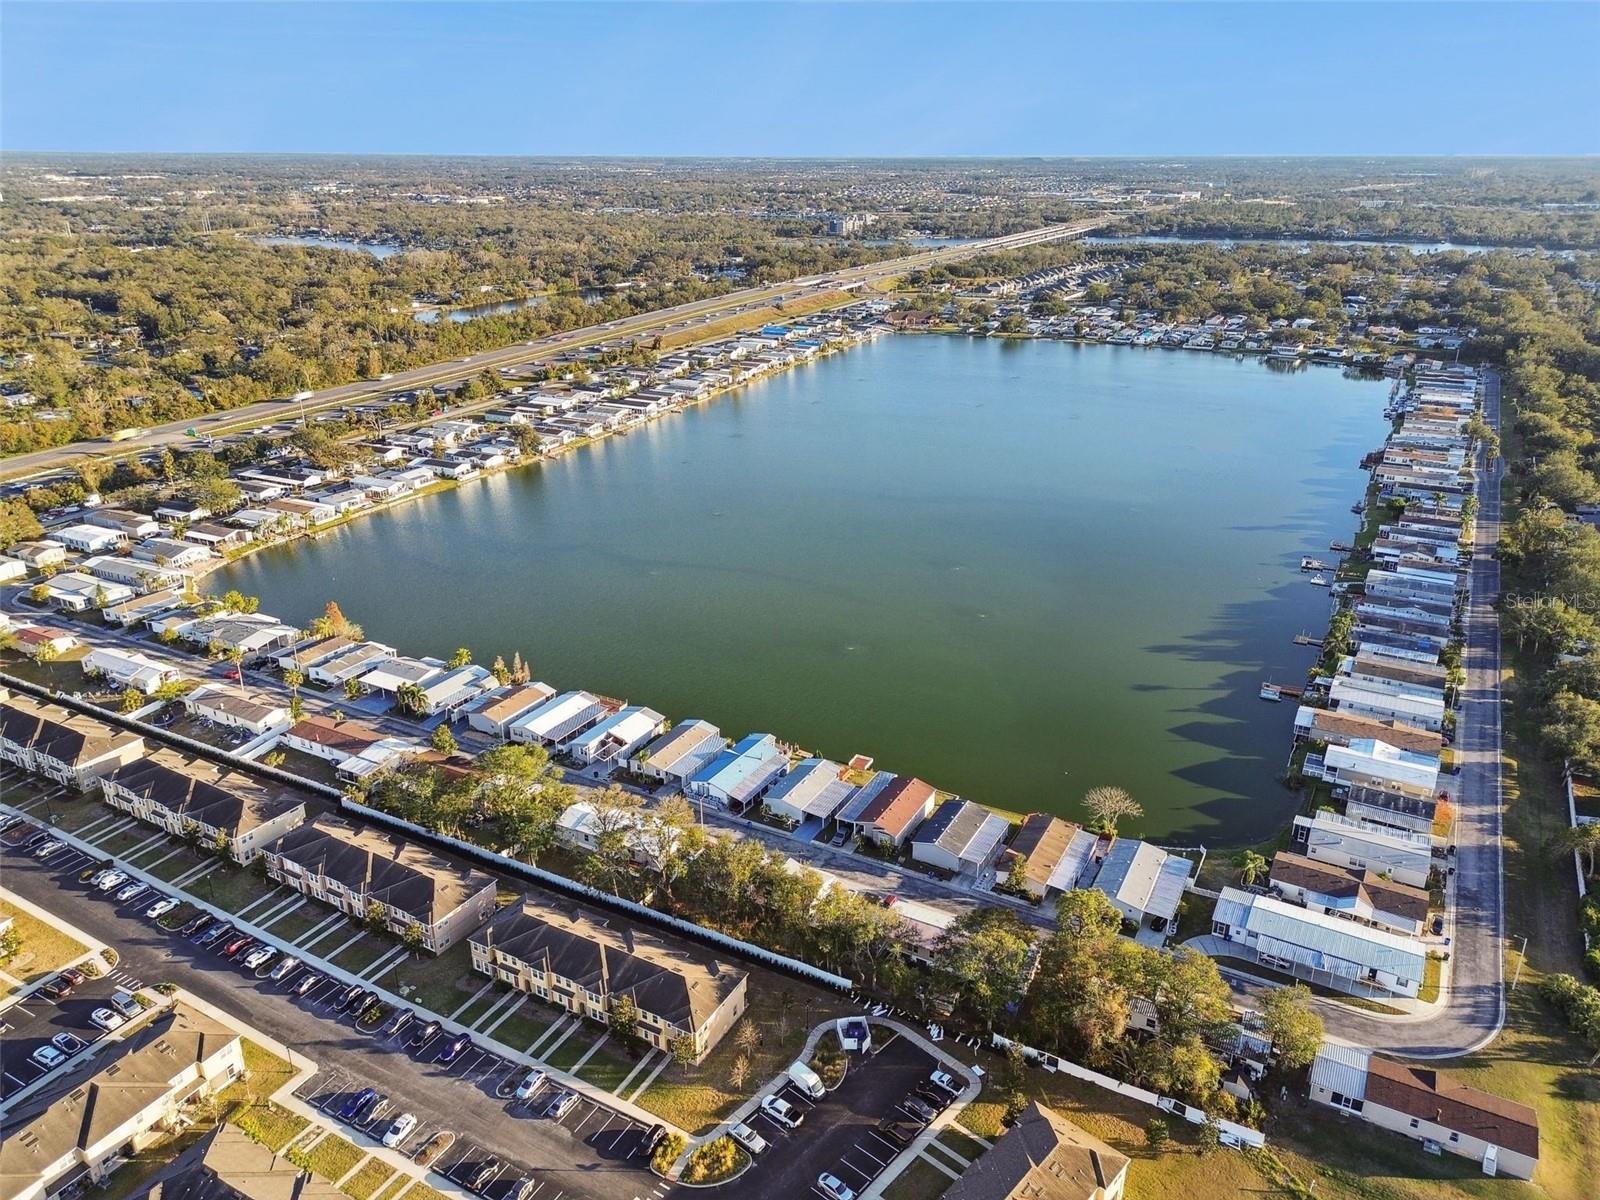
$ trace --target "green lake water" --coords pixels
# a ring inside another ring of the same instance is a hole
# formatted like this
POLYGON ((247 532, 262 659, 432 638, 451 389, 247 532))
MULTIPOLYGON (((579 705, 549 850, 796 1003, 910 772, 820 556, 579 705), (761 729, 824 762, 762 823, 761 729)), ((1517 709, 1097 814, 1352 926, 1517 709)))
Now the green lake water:
POLYGON ((1082 792, 1101 782, 1126 786, 1147 809, 1135 830, 1171 842, 1246 843, 1271 834, 1294 803, 1281 784, 1294 705, 1259 701, 1260 681, 1301 682, 1312 655, 1291 637, 1326 626, 1328 593, 1307 583, 1297 563, 1354 531, 1362 454, 1381 445, 1386 382, 1349 380, 1330 367, 1284 371, 1226 356, 1041 342, 892 335, 567 455, 355 521, 313 542, 262 552, 209 581, 261 596, 264 610, 303 624, 331 597, 373 637, 420 655, 470 646, 481 663, 519 649, 539 679, 648 704, 675 720, 704 716, 732 736, 763 729, 827 756, 873 755, 879 764, 995 806, 1079 816, 1082 792))

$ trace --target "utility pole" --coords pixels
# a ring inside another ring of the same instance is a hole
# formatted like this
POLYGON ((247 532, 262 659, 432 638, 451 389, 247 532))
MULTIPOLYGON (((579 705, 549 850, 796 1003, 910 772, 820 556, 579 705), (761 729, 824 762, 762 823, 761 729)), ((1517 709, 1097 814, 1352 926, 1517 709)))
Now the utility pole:
POLYGON ((1514 993, 1520 979, 1520 975, 1525 959, 1528 936, 1522 935, 1522 945, 1519 951, 1519 958, 1512 982, 1509 990, 1514 993))

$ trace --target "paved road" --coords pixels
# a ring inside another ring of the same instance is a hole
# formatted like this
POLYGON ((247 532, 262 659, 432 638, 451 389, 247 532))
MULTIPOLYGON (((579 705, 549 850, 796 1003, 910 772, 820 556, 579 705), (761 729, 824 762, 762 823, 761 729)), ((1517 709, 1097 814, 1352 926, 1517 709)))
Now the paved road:
POLYGON ((477 1152, 526 1167, 549 1185, 537 1200, 560 1200, 564 1197, 621 1200, 657 1195, 658 1180, 605 1133, 623 1132, 620 1122, 609 1132, 598 1119, 573 1131, 574 1116, 560 1123, 533 1118, 494 1095, 498 1065, 477 1051, 448 1066, 436 1061, 439 1047, 430 1046, 414 1056, 395 1041, 364 1034, 324 1004, 303 1006, 275 985, 257 985, 214 953, 196 947, 142 918, 143 904, 126 908, 90 893, 76 882, 78 863, 62 873, 55 858, 42 864, 30 857, 4 853, 5 886, 119 949, 119 971, 149 983, 169 980, 266 1033, 319 1065, 320 1073, 311 1089, 315 1101, 326 1089, 346 1093, 370 1086, 422 1116, 433 1130, 449 1127, 468 1139, 477 1152))
POLYGON ((85 456, 119 458, 150 449, 191 443, 184 430, 194 427, 208 437, 354 401, 424 386, 473 378, 482 372, 552 357, 562 351, 605 341, 669 333, 768 306, 774 300, 787 300, 874 283, 937 264, 1074 236, 1110 223, 1114 218, 1102 217, 1063 224, 1058 224, 961 246, 942 248, 776 284, 743 289, 719 297, 687 303, 446 362, 394 373, 385 381, 359 381, 320 391, 300 405, 287 406, 283 400, 268 401, 200 418, 168 422, 124 442, 86 441, 12 457, 0 463, 0 478, 22 478, 64 467, 85 456))

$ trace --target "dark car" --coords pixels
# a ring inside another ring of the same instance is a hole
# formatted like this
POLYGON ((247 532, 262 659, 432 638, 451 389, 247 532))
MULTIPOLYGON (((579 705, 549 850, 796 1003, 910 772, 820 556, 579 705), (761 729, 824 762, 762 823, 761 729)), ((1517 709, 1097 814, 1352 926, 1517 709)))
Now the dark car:
POLYGON ((439 1032, 440 1026, 438 1020, 429 1020, 416 1029, 410 1040, 410 1048, 415 1049, 420 1048, 439 1032))
POLYGON ((438 1061, 443 1064, 453 1063, 472 1043, 469 1035, 464 1033, 456 1036, 439 1056, 438 1061))
POLYGON ((366 1105, 375 1100, 378 1094, 375 1089, 365 1088, 351 1096, 340 1109, 340 1118, 347 1122, 353 1120, 358 1112, 366 1105))
POLYGON ((200 914, 184 924, 179 931, 180 936, 191 937, 200 933, 215 921, 214 917, 209 914, 200 914))
POLYGON ((949 1095, 939 1090, 930 1081, 923 1081, 914 1089, 913 1094, 924 1101, 928 1106, 936 1111, 943 1109, 949 1100, 949 1095))
POLYGON ((370 1118, 376 1115, 388 1102, 387 1094, 375 1093, 358 1108, 353 1119, 356 1124, 363 1124, 370 1118))
POLYGON ((335 1006, 335 1010, 342 1013, 348 1011, 359 1012, 364 1004, 366 999, 370 998, 370 993, 358 985, 351 985, 339 998, 335 1006))
POLYGON ((905 1098, 901 1103, 903 1108, 925 1124, 934 1120, 937 1115, 936 1111, 918 1096, 913 1094, 905 1098))
POLYGON ((400 1010, 392 1016, 382 1029, 383 1036, 392 1036, 401 1032, 413 1019, 413 1013, 409 1010, 400 1010))
POLYGON ((1432 933, 1436 936, 1442 935, 1445 927, 1445 923, 1443 915, 1435 915, 1432 921, 1431 927, 1432 933))
POLYGON ((877 1127, 878 1133, 894 1144, 903 1147, 910 1144, 922 1130, 922 1126, 915 1122, 899 1117, 890 1116, 883 1119, 877 1127))

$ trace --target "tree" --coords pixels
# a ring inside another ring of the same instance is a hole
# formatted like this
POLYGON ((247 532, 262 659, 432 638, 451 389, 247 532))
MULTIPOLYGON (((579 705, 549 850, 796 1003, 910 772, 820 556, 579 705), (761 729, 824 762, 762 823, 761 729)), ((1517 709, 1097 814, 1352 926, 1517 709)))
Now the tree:
POLYGON ((364 636, 361 627, 346 618, 337 602, 330 599, 326 604, 322 615, 314 619, 311 624, 311 632, 319 637, 345 636, 358 641, 364 636))
POLYGON ((364 911, 363 923, 368 931, 374 933, 384 933, 388 927, 387 911, 383 903, 375 899, 368 902, 364 911))
POLYGON ((1570 692, 1558 692, 1547 707, 1543 735, 1546 743, 1556 755, 1591 767, 1600 761, 1600 703, 1570 692))
POLYGON ((1155 1117, 1146 1123, 1145 1129, 1147 1144, 1153 1149, 1159 1151, 1166 1146, 1170 1139, 1170 1130, 1168 1124, 1163 1118, 1155 1117))
POLYGON ((187 820, 182 824, 180 835, 185 844, 194 850, 198 850, 203 837, 203 832, 198 824, 192 820, 187 820))
POLYGON ((353 702, 361 699, 365 690, 358 678, 352 677, 345 680, 343 686, 343 692, 347 699, 353 702))
POLYGON ((292 667, 284 670, 283 675, 284 684, 290 689, 291 695, 297 695, 304 681, 304 673, 298 669, 292 667))
POLYGON ((1120 820, 1143 816, 1142 806, 1123 788, 1112 786, 1098 786, 1089 790, 1084 797, 1084 806, 1095 819, 1096 826, 1106 832, 1115 834, 1120 820))
POLYGON ((1325 1034, 1324 1021, 1312 1008, 1313 993, 1303 984, 1297 983, 1289 986, 1272 989, 1262 998, 1261 1011, 1265 1026, 1280 1064, 1291 1069, 1299 1069, 1311 1063, 1323 1042, 1325 1034))
POLYGON ((1239 870, 1241 882, 1247 887, 1254 886, 1262 876, 1268 872, 1269 864, 1265 857, 1253 850, 1243 850, 1234 856, 1233 863, 1239 870))
POLYGON ((590 798, 594 811, 592 821, 594 847, 584 862, 586 881, 620 895, 630 871, 642 821, 641 817, 642 799, 614 784, 590 798))
POLYGON ((396 690, 396 705, 401 711, 414 716, 420 715, 426 710, 428 702, 425 691, 419 684, 408 682, 399 684, 396 690))
POLYGON ((436 751, 447 756, 455 754, 458 748, 457 742, 447 722, 441 722, 433 731, 430 737, 430 746, 436 751))
POLYGON ((644 1044, 638 1029, 640 1014, 638 1006, 631 996, 622 995, 611 998, 608 1024, 612 1034, 629 1054, 637 1054, 644 1044))
POLYGON ((510 676, 510 682, 521 684, 529 682, 531 678, 531 669, 526 665, 518 652, 514 652, 510 676))
POLYGON ((1594 876, 1596 872, 1597 855, 1600 855, 1600 823, 1593 822, 1560 830, 1553 840, 1554 850, 1559 857, 1566 858, 1575 853, 1579 855, 1585 864, 1585 876, 1594 876))
POLYGON ((7 549, 18 543, 35 539, 42 535, 43 528, 32 508, 21 498, 0 500, 0 550, 7 549))
POLYGON ((124 714, 131 714, 143 706, 145 699, 142 693, 130 685, 129 687, 124 688, 119 699, 119 711, 124 714))
POLYGON ((504 686, 510 682, 511 673, 502 656, 497 655, 491 667, 491 674, 499 685, 504 686))
POLYGON ((235 589, 230 589, 221 597, 219 602, 224 610, 230 612, 248 614, 256 613, 259 609, 260 601, 258 597, 245 595, 235 589))
POLYGON ((978 907, 963 913, 939 936, 932 953, 932 969, 943 991, 954 997, 959 1008, 987 1028, 991 1028, 1001 1015, 1020 999, 1025 982, 1024 972, 1033 943, 1033 931, 1012 908, 978 907))
POLYGON ((417 920, 411 920, 402 933, 401 940, 402 944, 410 956, 415 957, 420 956, 426 946, 426 935, 423 926, 417 920))
POLYGON ((469 647, 460 647, 454 653, 448 662, 448 666, 452 669, 456 669, 470 665, 472 661, 472 653, 469 647))
POLYGON ((670 1043, 670 1053, 672 1062, 681 1069, 691 1068, 698 1062, 698 1054, 693 1035, 683 1034, 672 1039, 670 1043))

